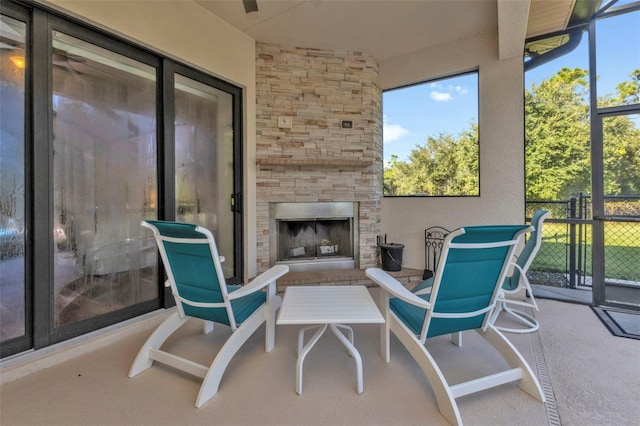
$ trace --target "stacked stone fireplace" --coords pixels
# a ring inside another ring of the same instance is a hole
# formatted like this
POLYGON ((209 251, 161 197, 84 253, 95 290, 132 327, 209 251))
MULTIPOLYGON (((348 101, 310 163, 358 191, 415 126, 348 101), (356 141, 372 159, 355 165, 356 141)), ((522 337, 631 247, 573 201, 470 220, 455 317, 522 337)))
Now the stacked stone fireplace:
POLYGON ((382 196, 382 137, 381 92, 375 83, 379 73, 374 59, 361 53, 287 47, 269 44, 257 43, 256 91, 257 95, 256 119, 257 245, 258 268, 261 272, 279 261, 278 252, 293 263, 300 260, 319 263, 311 269, 364 268, 377 265, 376 236, 380 234, 380 200, 382 196), (277 205, 325 206, 332 203, 353 206, 354 218, 301 217, 303 224, 289 226, 290 218, 275 224, 274 213, 277 205), (275 234, 281 225, 292 234, 307 235, 311 223, 321 234, 315 243, 298 241, 284 248, 275 234), (348 231, 352 242, 347 242, 336 234, 347 222, 352 228, 348 231))

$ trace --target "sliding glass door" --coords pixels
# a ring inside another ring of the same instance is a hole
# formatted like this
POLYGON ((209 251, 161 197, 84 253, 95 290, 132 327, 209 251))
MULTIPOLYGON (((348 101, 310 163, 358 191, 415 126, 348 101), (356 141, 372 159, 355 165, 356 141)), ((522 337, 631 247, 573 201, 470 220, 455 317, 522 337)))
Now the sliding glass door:
POLYGON ((10 341, 25 340, 28 329, 27 313, 26 248, 26 180, 25 168, 26 162, 26 85, 27 25, 26 16, 19 19, 0 14, 0 251, 0 341, 10 341))
POLYGON ((74 21, 34 7, 30 10, 8 0, 0 4, 0 352, 1 358, 31 349, 38 349, 127 320, 173 304, 172 296, 164 286, 164 276, 152 234, 139 224, 147 218, 193 222, 211 229, 216 237, 226 277, 230 283, 242 283, 242 178, 241 89, 214 77, 74 21))
POLYGON ((58 31, 53 31, 52 72, 53 139, 53 210, 52 215, 54 246, 54 326, 59 327, 158 298, 156 248, 153 239, 140 225, 142 219, 157 219, 157 173, 156 68, 58 31))
MULTIPOLYGON (((236 191, 234 187, 234 138, 233 95, 204 82, 177 72, 174 73, 175 117, 174 121, 175 155, 175 212, 177 221, 195 223, 206 227, 214 233, 219 252, 225 259, 222 265, 226 277, 231 278, 236 276, 235 236, 233 230, 235 226, 234 208, 231 197, 236 191)), ((184 68, 179 72, 188 73, 184 68)))

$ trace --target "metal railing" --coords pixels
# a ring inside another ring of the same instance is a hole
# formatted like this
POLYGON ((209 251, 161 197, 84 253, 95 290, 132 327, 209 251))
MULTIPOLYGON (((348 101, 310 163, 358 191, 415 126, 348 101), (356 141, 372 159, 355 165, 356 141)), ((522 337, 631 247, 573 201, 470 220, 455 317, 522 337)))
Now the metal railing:
MULTIPOLYGON (((539 252, 529 270, 529 279, 533 283, 562 287, 576 288, 580 286, 591 286, 592 267, 591 262, 592 220, 591 197, 582 193, 577 197, 572 197, 566 200, 553 201, 547 200, 531 200, 526 202, 526 215, 529 219, 537 209, 543 208, 552 212, 551 216, 545 222, 543 229, 543 242, 539 252)), ((628 281, 640 282, 640 207, 640 196, 606 196, 605 201, 605 234, 606 280, 612 282, 628 281)))

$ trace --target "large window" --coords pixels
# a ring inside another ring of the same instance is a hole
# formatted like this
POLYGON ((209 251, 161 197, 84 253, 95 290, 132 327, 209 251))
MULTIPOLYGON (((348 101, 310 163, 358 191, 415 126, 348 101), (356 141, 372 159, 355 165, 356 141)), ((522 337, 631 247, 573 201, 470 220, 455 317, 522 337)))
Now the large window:
POLYGON ((479 196, 478 72, 472 72, 383 92, 384 196, 479 196))
POLYGON ((188 221, 211 229, 226 260, 223 271, 230 282, 242 282, 242 232, 241 203, 242 197, 241 88, 58 14, 41 10, 33 11, 11 1, 3 1, 0 17, 0 353, 2 357, 31 349, 39 349, 173 304, 172 295, 166 290, 152 234, 139 225, 144 218, 188 221))

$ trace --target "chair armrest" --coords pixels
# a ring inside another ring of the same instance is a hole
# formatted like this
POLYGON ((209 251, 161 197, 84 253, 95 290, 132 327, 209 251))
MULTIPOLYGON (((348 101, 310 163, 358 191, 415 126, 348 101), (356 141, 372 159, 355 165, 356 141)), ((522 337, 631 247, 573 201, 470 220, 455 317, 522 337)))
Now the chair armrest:
POLYGON ((232 300, 246 296, 265 287, 284 275, 289 271, 289 267, 286 265, 276 265, 256 277, 248 284, 233 292, 229 293, 229 299, 232 300))
POLYGON ((405 301, 406 302, 426 309, 430 309, 430 303, 419 297, 408 290, 397 280, 379 268, 368 268, 366 271, 366 275, 383 289, 394 296, 405 301))
POLYGON ((511 289, 505 289, 504 284, 500 287, 499 292, 499 297, 503 297, 507 294, 514 294, 519 292, 523 287, 525 288, 529 287, 529 281, 524 270, 521 266, 514 262, 510 262, 508 266, 513 269, 511 275, 507 276, 504 280, 511 278, 515 273, 516 269, 519 273, 519 277, 518 284, 515 288, 511 289), (522 282, 524 282, 524 286, 522 286, 522 282))
POLYGON ((411 292, 414 294, 418 296, 423 295, 430 295, 431 293, 432 288, 430 286, 429 288, 425 288, 415 292, 411 292))
POLYGON ((420 296, 424 295, 428 295, 431 293, 434 281, 434 277, 432 277, 428 279, 417 285, 410 290, 413 294, 420 296))

